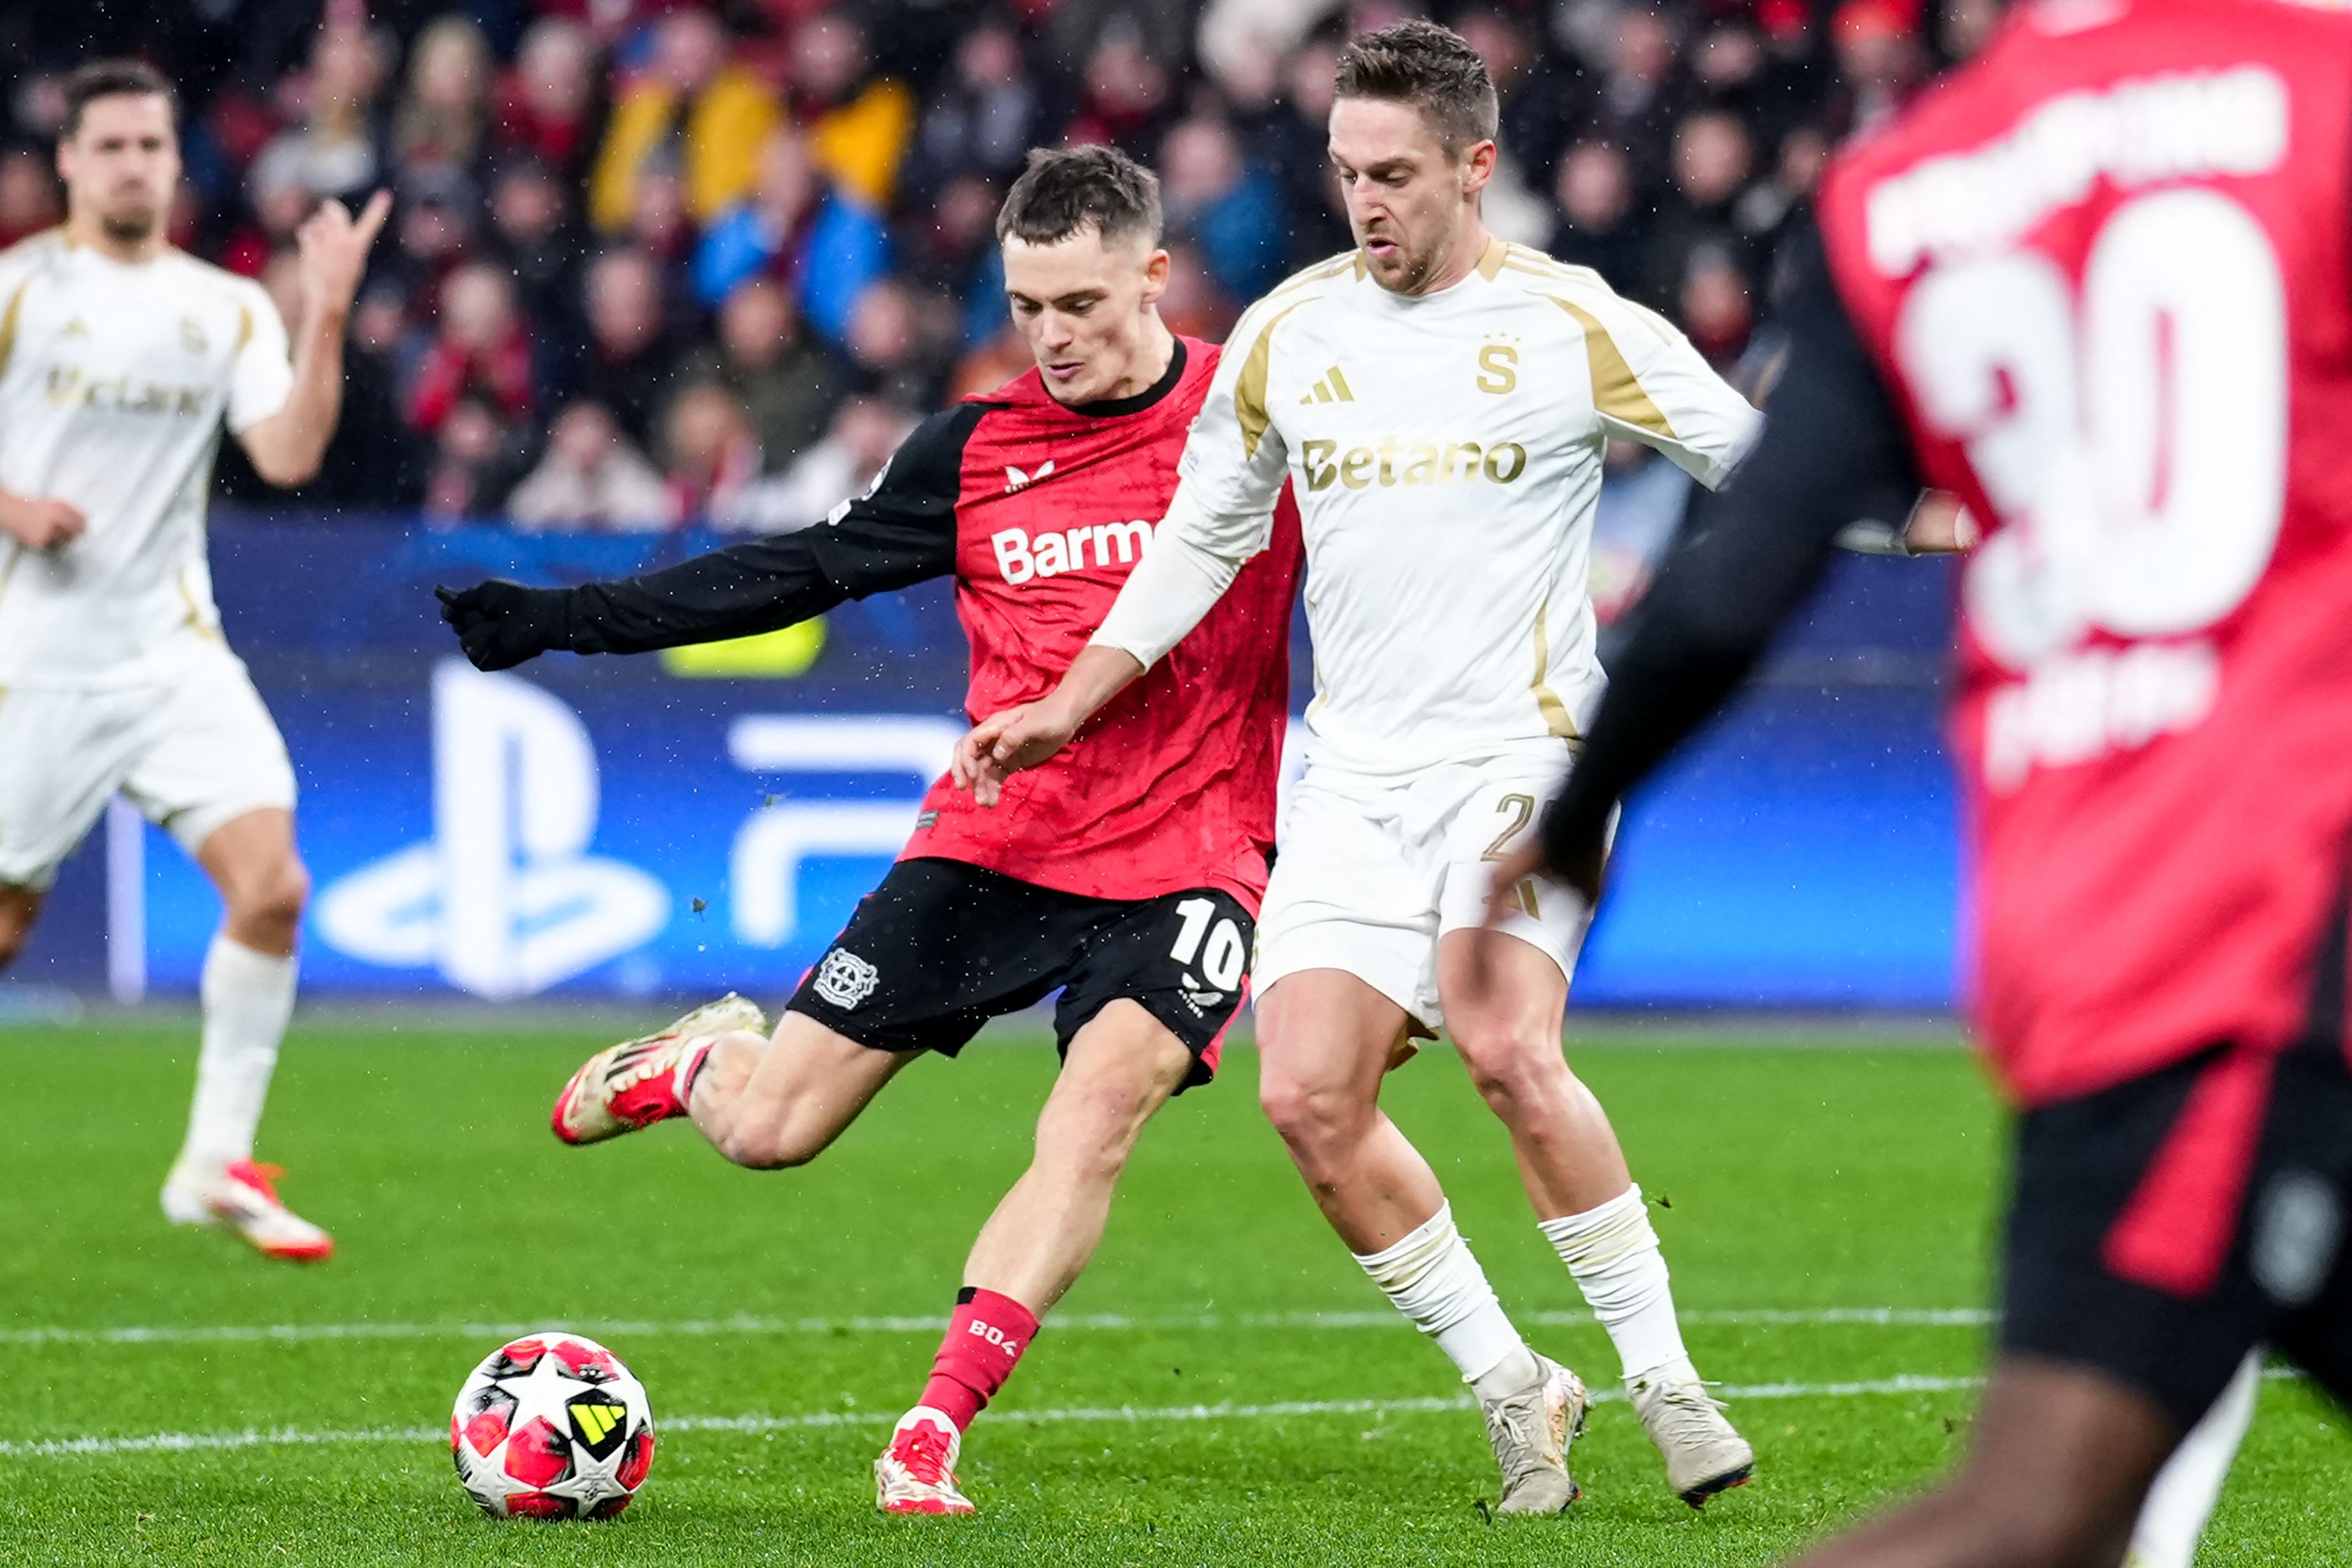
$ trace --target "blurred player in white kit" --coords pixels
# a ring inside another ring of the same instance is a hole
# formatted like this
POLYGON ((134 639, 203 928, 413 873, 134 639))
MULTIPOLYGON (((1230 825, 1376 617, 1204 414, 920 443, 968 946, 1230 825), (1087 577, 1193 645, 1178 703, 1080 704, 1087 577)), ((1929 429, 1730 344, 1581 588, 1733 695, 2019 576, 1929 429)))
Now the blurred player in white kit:
POLYGON ((172 85, 143 63, 97 61, 68 78, 57 163, 68 197, 65 225, 0 252, 0 967, 20 953, 58 868, 118 792, 174 837, 218 887, 226 914, 202 970, 203 1041, 187 1140, 161 1194, 169 1220, 228 1228, 269 1257, 316 1261, 332 1253, 331 1238, 278 1200, 274 1170, 253 1162, 253 1139, 296 992, 296 939, 309 884, 293 837, 294 777, 281 737, 219 627, 205 556, 206 493, 224 420, 266 481, 291 488, 315 475, 341 411, 343 324, 390 197, 379 193, 358 219, 329 202, 299 232, 303 316, 290 355, 287 329, 263 289, 170 246, 165 230, 181 169, 172 85))

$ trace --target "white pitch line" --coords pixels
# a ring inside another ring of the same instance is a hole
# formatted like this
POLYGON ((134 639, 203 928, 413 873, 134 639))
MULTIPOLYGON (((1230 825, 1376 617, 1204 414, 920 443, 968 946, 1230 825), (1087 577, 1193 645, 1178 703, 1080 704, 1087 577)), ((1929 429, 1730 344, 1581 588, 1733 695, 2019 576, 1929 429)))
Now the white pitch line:
MULTIPOLYGON (((352 1340, 505 1339, 549 1329, 549 1322, 362 1322, 305 1324, 129 1326, 89 1328, 57 1326, 0 1329, 0 1346, 79 1345, 181 1345, 195 1343, 292 1343, 352 1340)), ((861 1316, 840 1318, 787 1318, 739 1315, 716 1319, 665 1321, 603 1321, 562 1324, 579 1331, 618 1338, 864 1333, 937 1333, 950 1326, 946 1316, 861 1316)), ((1409 1322, 1391 1310, 1357 1311, 1161 1315, 1075 1313, 1052 1316, 1046 1326, 1059 1331, 1192 1331, 1226 1330, 1353 1330, 1409 1328, 1409 1322)), ((1865 1308, 1698 1310, 1680 1313, 1684 1324, 1788 1326, 1982 1327, 1994 1321, 1991 1311, 1979 1308, 1929 1309, 1865 1308)), ((1588 1310, 1549 1310, 1523 1315, 1521 1321, 1542 1327, 1587 1326, 1595 1321, 1588 1310)))
MULTIPOLYGON (((446 1427, 411 1426, 313 1430, 288 1427, 205 1433, 167 1432, 130 1436, 0 1440, 0 1458, 90 1458, 129 1454, 219 1451, 268 1447, 446 1442, 446 1427)), ((1473 1410, 1476 1404, 1467 1395, 1149 1406, 1076 1406, 1002 1410, 995 1424, 1097 1423, 1150 1425, 1343 1415, 1399 1415, 1473 1410)), ((1983 1379, 1974 1376, 1903 1375, 1882 1380, 1813 1384, 1791 1383, 1723 1385, 1717 1393, 1726 1400, 1832 1399, 1950 1393, 1976 1388, 1983 1379)), ((877 1412, 824 1411, 786 1415, 691 1415, 656 1419, 662 1432, 719 1432, 747 1435, 830 1428, 886 1428, 895 1417, 877 1412)), ((1596 1403, 1623 1401, 1622 1391, 1601 1388, 1591 1395, 1596 1403)))

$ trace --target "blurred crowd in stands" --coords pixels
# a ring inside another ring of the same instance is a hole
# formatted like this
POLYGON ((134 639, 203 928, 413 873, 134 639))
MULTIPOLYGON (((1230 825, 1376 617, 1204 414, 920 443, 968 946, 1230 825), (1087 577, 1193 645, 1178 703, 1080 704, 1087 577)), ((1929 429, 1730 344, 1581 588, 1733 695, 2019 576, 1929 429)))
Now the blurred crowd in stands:
MULTIPOLYGON (((0 11, 0 245, 54 224, 60 202, 49 168, 63 71, 97 53, 143 54, 181 83, 186 183, 174 237, 188 250, 264 281, 290 320, 299 310, 290 236, 313 204, 392 188, 397 205, 352 321, 346 417, 310 503, 543 528, 799 527, 866 483, 921 412, 1026 368, 1006 319, 992 227, 1000 197, 1031 144, 1108 141, 1148 161, 1162 176, 1175 271, 1163 310, 1177 329, 1216 340, 1256 293, 1349 242, 1322 153, 1337 47, 1348 33, 1425 9, 1388 0, 736 0, 707 5, 645 0, 184 0, 145 8, 75 0, 15 0, 0 11)), ((1478 47, 1501 86, 1503 165, 1486 205, 1495 231, 1599 269, 1622 291, 1665 312, 1724 365, 1746 348, 1779 233, 1837 142, 1870 126, 1990 30, 2000 0, 1484 0, 1433 9, 1478 47)), ((229 494, 263 497, 230 446, 222 461, 229 494)))

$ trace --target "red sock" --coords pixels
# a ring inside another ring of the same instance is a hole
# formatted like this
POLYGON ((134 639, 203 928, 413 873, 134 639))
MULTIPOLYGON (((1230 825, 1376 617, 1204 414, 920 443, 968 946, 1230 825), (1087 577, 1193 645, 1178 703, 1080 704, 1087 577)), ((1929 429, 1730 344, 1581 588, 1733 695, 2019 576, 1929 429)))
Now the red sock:
POLYGON ((967 1287, 959 1291, 958 1303, 919 1402, 948 1415, 960 1431, 967 1427, 1008 1378, 1039 1328, 1038 1319, 1017 1300, 989 1290, 967 1287))

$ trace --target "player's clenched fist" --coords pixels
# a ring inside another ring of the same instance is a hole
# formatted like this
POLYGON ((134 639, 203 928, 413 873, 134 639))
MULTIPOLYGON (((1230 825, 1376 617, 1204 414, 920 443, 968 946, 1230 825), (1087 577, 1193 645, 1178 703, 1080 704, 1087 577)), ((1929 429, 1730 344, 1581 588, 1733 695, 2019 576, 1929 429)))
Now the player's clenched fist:
POLYGON ((562 644, 565 596, 562 590, 530 588, 509 581, 490 579, 461 591, 441 586, 435 588, 444 619, 455 629, 465 655, 475 667, 485 671, 504 670, 562 644))
POLYGON ((1001 799, 1003 783, 1013 773, 1036 766, 1061 751, 1077 728, 1060 703, 1050 698, 1004 710, 982 721, 958 743, 950 767, 956 786, 971 791, 978 805, 992 808, 1001 799))
POLYGON ((77 539, 88 530, 87 517, 72 504, 54 499, 12 498, 0 499, 0 529, 26 548, 36 551, 47 551, 77 539))

